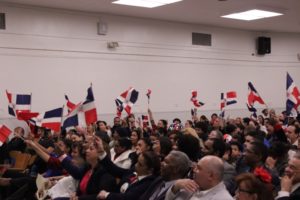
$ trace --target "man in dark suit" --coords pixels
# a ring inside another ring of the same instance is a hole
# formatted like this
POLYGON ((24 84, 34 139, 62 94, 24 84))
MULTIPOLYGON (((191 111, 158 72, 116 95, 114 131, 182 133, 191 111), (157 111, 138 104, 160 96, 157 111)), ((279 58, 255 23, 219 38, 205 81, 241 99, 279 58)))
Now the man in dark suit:
POLYGON ((140 200, 146 200, 144 199, 153 200, 163 200, 165 197, 166 193, 169 188, 173 186, 173 185, 177 179, 185 178, 189 171, 191 167, 191 162, 186 154, 182 152, 173 150, 166 156, 164 160, 161 164, 161 176, 155 179, 151 185, 150 185, 146 191, 139 199, 140 200))
POLYGON ((285 173, 286 175, 282 177, 281 182, 281 189, 278 193, 278 195, 275 200, 299 200, 300 198, 300 152, 297 152, 292 158, 289 162, 287 168, 286 166, 285 173))

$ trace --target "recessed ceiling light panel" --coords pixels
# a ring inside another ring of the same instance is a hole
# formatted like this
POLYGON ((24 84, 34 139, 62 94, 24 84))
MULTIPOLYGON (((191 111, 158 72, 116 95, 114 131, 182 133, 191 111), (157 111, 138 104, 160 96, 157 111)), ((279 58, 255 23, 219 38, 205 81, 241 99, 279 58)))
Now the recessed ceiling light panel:
POLYGON ((249 10, 244 12, 236 13, 231 14, 222 16, 224 18, 228 18, 242 20, 247 20, 247 21, 259 19, 264 18, 273 17, 282 15, 284 14, 273 12, 267 11, 255 9, 251 10, 249 10))
POLYGON ((148 8, 152 8, 160 6, 177 2, 181 1, 183 0, 118 0, 111 3, 117 4, 120 4, 130 6, 144 7, 148 8))

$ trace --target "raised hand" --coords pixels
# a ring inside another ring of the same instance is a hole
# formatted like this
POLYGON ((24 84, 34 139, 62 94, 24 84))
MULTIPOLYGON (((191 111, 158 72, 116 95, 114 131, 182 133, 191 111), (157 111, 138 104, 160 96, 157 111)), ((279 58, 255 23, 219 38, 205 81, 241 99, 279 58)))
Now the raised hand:
POLYGON ((282 177, 281 180, 281 190, 284 191, 291 192, 292 186, 292 184, 294 176, 290 177, 286 175, 282 177))
POLYGON ((97 152, 101 154, 105 152, 103 144, 102 139, 96 136, 94 139, 96 140, 94 140, 95 142, 95 146, 97 150, 97 152))

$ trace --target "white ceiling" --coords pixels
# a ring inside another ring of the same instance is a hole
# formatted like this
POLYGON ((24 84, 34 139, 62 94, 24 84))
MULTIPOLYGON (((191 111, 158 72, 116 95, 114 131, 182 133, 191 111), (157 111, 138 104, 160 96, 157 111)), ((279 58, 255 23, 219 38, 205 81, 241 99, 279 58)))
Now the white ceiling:
POLYGON ((208 25, 241 29, 268 32, 293 32, 300 33, 300 0, 227 0, 223 1, 215 0, 188 0, 155 8, 146 8, 132 7, 114 4, 110 3, 114 0, 0 0, 0 2, 5 2, 22 4, 46 7, 85 11, 91 12, 112 14, 130 16, 147 18, 164 20, 208 25), (265 9, 272 11, 283 12, 283 16, 252 21, 243 21, 220 18, 221 15, 232 13, 232 12, 243 11, 254 8, 265 9))

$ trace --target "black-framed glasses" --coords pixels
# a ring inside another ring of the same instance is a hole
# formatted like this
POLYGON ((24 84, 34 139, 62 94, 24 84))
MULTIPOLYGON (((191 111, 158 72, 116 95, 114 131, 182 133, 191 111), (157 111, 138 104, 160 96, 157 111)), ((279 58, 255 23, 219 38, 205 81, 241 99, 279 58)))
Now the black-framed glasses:
POLYGON ((239 188, 236 190, 236 193, 241 193, 241 192, 249 194, 254 194, 255 192, 254 191, 246 190, 239 188))

